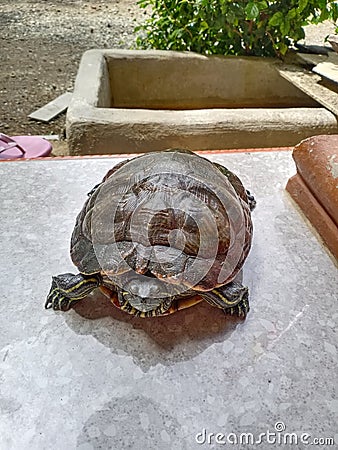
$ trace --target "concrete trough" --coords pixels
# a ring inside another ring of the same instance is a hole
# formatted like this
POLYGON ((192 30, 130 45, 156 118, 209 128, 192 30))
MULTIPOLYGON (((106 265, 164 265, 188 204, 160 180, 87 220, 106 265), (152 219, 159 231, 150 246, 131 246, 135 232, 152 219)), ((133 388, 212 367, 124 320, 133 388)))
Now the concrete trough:
POLYGON ((184 147, 192 150, 273 147, 293 146, 303 139, 312 135, 338 133, 336 117, 279 75, 275 67, 281 62, 270 58, 206 56, 188 52, 119 50, 89 50, 83 55, 77 77, 73 96, 67 112, 67 134, 71 155, 145 152, 173 147, 184 147))

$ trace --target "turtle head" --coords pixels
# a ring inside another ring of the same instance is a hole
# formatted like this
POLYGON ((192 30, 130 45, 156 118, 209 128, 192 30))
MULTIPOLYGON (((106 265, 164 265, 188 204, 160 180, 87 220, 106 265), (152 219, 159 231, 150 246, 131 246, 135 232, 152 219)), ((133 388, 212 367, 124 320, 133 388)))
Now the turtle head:
POLYGON ((119 289, 118 295, 120 304, 123 305, 127 302, 138 311, 143 312, 149 312, 154 310, 163 305, 167 308, 171 305, 170 297, 163 298, 163 287, 161 282, 154 278, 141 277, 143 278, 134 278, 124 284, 123 289, 119 289))
POLYGON ((137 310, 143 312, 148 312, 156 309, 162 303, 162 299, 156 299, 158 298, 153 299, 151 298, 138 296, 126 291, 119 291, 119 300, 122 305, 127 302, 133 307, 137 310))

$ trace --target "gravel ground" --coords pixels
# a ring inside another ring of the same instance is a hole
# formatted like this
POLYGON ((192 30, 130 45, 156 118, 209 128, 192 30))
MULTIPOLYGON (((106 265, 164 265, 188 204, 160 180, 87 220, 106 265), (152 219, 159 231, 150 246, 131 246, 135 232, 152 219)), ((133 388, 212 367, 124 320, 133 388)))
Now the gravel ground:
MULTIPOLYGON (((65 92, 72 90, 80 59, 84 51, 93 48, 130 48, 134 41, 133 28, 146 17, 135 1, 127 0, 104 1, 58 0, 42 0, 38 1, 20 0, 1 0, 0 5, 1 34, 0 43, 0 55, 2 63, 2 69, 0 73, 0 131, 10 135, 21 134, 57 134, 64 135, 65 118, 64 114, 49 123, 45 124, 28 119, 28 114, 65 92)), ((312 27, 308 30, 306 43, 322 44, 326 35, 333 32, 333 24, 323 24, 317 27, 312 27)))
POLYGON ((0 73, 0 131, 10 135, 21 134, 63 134, 65 119, 63 115, 49 123, 45 124, 28 119, 28 114, 65 92, 72 90, 80 59, 83 52, 91 48, 130 48, 134 41, 133 29, 139 21, 143 20, 144 13, 134 1, 127 0, 113 1, 99 1, 59 0, 45 1, 1 0, 0 5, 1 35, 0 54, 2 62, 2 69, 0 73))

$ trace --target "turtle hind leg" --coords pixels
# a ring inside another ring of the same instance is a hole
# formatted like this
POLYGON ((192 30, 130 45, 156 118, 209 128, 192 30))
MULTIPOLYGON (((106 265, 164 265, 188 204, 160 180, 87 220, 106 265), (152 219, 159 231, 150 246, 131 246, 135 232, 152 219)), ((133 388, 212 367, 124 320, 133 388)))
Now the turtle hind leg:
POLYGON ((237 282, 233 282, 207 292, 199 293, 202 298, 212 305, 222 309, 226 315, 231 315, 241 317, 245 317, 249 311, 248 288, 237 282))
POLYGON ((46 309, 62 310, 65 311, 78 301, 84 298, 93 290, 101 284, 101 280, 99 274, 87 275, 79 274, 75 275, 70 273, 67 273, 52 277, 52 285, 46 300, 45 305, 46 309))
POLYGON ((252 211, 254 210, 256 206, 256 202, 255 198, 248 189, 247 191, 246 189, 247 198, 250 210, 252 211))

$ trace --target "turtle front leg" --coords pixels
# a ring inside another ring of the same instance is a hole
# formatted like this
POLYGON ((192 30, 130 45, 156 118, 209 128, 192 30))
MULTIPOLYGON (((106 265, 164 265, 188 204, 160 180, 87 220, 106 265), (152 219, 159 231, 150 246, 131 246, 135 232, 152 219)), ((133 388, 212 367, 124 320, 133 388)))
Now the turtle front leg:
POLYGON ((212 290, 207 292, 200 293, 200 296, 210 304, 217 307, 222 309, 226 314, 228 314, 240 317, 245 317, 249 311, 248 288, 237 282, 232 282, 228 284, 212 290))
POLYGON ((55 310, 61 310, 65 311, 69 309, 72 304, 84 298, 93 290, 101 284, 101 280, 98 274, 89 275, 87 276, 80 273, 76 275, 69 273, 67 273, 52 277, 52 285, 46 300, 45 307, 47 309, 53 308, 55 310))
POLYGON ((249 190, 246 190, 247 197, 250 210, 252 211, 254 210, 256 206, 256 202, 255 198, 251 193, 249 190))

